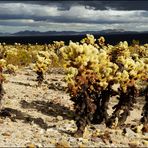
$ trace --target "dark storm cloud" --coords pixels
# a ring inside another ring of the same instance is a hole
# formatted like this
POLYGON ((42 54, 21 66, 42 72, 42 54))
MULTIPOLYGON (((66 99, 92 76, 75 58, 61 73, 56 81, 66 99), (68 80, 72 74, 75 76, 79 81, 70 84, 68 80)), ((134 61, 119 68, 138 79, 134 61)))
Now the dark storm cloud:
POLYGON ((121 0, 117 0, 113 1, 114 0, 106 1, 107 0, 101 1, 92 0, 90 1, 86 0, 80 1, 79 0, 73 1, 69 0, 63 1, 65 0, 53 1, 46 1, 42 0, 44 1, 0 1, 0 3, 8 3, 12 2, 17 3, 33 4, 41 5, 57 6, 59 10, 69 10, 72 6, 81 5, 82 5, 89 9, 101 10, 105 10, 109 8, 119 10, 148 10, 148 1, 146 0, 137 1, 133 0, 125 1, 121 0))
POLYGON ((118 10, 148 10, 148 1, 123 1, 117 0, 119 1, 102 1, 100 4, 100 6, 97 2, 93 2, 91 5, 91 2, 88 2, 87 5, 90 6, 95 7, 96 10, 101 9, 99 8, 104 9, 110 8, 118 10))
MULTIPOLYGON (((148 10, 148 1, 146 0, 137 1, 133 0, 126 1, 120 0, 112 1, 114 0, 106 1, 107 0, 101 1, 90 0, 92 1, 85 0, 81 1, 76 0, 76 1, 67 0, 65 1, 60 0, 58 1, 22 1, 22 3, 34 4, 43 5, 53 5, 58 7, 58 9, 63 10, 68 10, 73 6, 77 5, 81 5, 86 6, 86 8, 90 9, 101 10, 105 10, 109 8, 115 9, 118 10, 148 10)), ((17 0, 16 2, 18 2, 17 0)))

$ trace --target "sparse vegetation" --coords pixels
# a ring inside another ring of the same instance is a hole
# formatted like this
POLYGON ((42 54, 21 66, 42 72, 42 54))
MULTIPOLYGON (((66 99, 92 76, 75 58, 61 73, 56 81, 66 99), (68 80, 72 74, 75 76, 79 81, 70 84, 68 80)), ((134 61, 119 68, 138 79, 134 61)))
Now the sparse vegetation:
MULTIPOLYGON (((34 89, 46 89, 41 85, 46 78, 45 75, 48 74, 51 68, 60 67, 66 71, 65 77, 63 82, 67 87, 67 93, 70 97, 70 99, 74 104, 74 115, 68 115, 72 116, 76 124, 77 128, 74 133, 76 137, 82 137, 88 126, 105 123, 106 127, 113 128, 120 127, 124 125, 130 113, 134 109, 139 97, 145 98, 144 105, 141 114, 142 118, 138 120, 142 123, 144 128, 146 129, 148 122, 148 50, 148 44, 140 45, 138 41, 133 41, 133 45, 128 45, 127 41, 121 42, 114 46, 112 45, 106 44, 104 36, 96 40, 93 35, 88 35, 80 41, 75 43, 70 40, 69 45, 65 45, 63 41, 59 42, 55 41, 53 44, 37 45, 30 45, 32 44, 25 45, 17 43, 13 45, 1 44, 0 47, 0 100, 2 100, 5 91, 3 87, 4 77, 1 71, 10 76, 16 76, 18 70, 28 67, 37 74, 36 81, 37 79, 39 88, 34 89), (113 97, 118 99, 114 103, 111 114, 109 114, 108 110, 113 97)), ((37 108, 47 114, 51 110, 47 107, 45 108, 41 103, 37 108)), ((25 85, 25 87, 33 87, 33 85, 18 82, 19 85, 25 85)), ((52 88, 46 80, 44 84, 48 86, 48 90, 52 88)), ((38 122, 34 119, 31 119, 27 116, 26 120, 38 122)), ((36 103, 32 103, 30 106, 34 108, 36 103)), ((64 116, 57 119, 59 120, 63 120, 64 116)), ((62 91, 65 89, 55 89, 58 91, 62 91)), ((39 122, 45 123, 44 121, 39 119, 39 122)), ((59 84, 56 87, 64 87, 59 84)), ((62 143, 55 145, 57 146, 64 144, 62 143)))
POLYGON ((142 46, 137 45, 137 44, 133 47, 130 47, 126 41, 120 43, 115 46, 109 45, 105 45, 105 40, 102 36, 99 40, 98 38, 98 43, 96 43, 96 39, 91 35, 87 35, 87 38, 83 39, 80 44, 70 42, 69 46, 66 46, 60 49, 62 54, 65 61, 65 66, 68 72, 66 78, 69 87, 69 91, 71 98, 75 103, 76 115, 75 119, 78 127, 77 133, 82 135, 84 131, 86 125, 94 122, 97 123, 105 122, 107 126, 112 127, 115 123, 115 119, 119 120, 116 126, 123 125, 134 106, 137 97, 141 90, 141 85, 143 85, 142 91, 147 85, 148 73, 147 58, 148 54, 147 50, 146 45, 142 46), (110 118, 108 117, 107 110, 110 97, 114 96, 118 95, 119 102, 113 107, 114 111, 110 118), (112 87, 117 84, 119 85, 116 92, 112 87), (134 47, 136 50, 133 50, 134 47))

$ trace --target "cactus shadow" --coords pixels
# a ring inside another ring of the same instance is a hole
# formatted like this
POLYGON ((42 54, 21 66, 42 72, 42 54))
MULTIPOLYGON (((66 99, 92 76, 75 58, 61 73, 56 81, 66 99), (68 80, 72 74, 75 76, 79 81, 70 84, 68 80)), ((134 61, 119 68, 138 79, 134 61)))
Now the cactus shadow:
POLYGON ((64 120, 65 119, 71 119, 69 120, 73 119, 75 114, 74 115, 74 111, 73 111, 68 108, 64 106, 59 105, 61 104, 57 104, 50 102, 42 101, 38 100, 36 101, 28 102, 24 100, 23 99, 20 103, 22 107, 22 108, 27 109, 35 109, 45 115, 50 116, 56 117, 58 116, 62 116, 64 120))
POLYGON ((25 123, 30 123, 30 125, 33 121, 33 123, 39 125, 40 128, 41 126, 41 128, 46 130, 48 127, 48 126, 44 121, 43 119, 39 117, 37 118, 35 118, 23 112, 22 112, 19 110, 11 108, 5 108, 1 110, 0 113, 0 117, 6 118, 7 117, 11 119, 11 121, 16 122, 18 121, 16 120, 21 120, 25 123))
POLYGON ((29 83, 18 82, 14 82, 12 81, 10 82, 18 85, 20 85, 32 87, 36 87, 36 85, 32 85, 29 83))

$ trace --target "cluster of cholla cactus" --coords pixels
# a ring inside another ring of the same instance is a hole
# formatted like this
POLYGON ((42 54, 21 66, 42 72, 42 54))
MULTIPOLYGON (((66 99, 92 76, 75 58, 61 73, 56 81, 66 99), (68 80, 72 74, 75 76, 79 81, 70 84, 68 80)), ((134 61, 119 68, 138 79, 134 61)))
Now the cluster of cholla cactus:
POLYGON ((76 134, 80 135, 83 134, 86 125, 92 123, 98 123, 105 122, 107 126, 111 127, 115 125, 120 126, 125 122, 127 117, 134 106, 137 97, 141 91, 145 90, 146 104, 143 109, 143 116, 142 121, 147 122, 148 117, 147 114, 147 91, 148 59, 148 48, 146 43, 144 46, 129 46, 126 41, 120 43, 115 46, 109 45, 105 45, 105 40, 102 36, 97 40, 91 35, 86 35, 88 36, 79 43, 70 42, 68 46, 65 46, 60 49, 60 51, 64 60, 64 66, 67 70, 66 78, 68 85, 68 92, 70 93, 71 99, 75 103, 74 107, 75 107, 76 114, 75 118, 78 129, 76 134), (116 95, 119 100, 119 102, 113 107, 114 111, 110 117, 107 112, 109 100, 116 95))
POLYGON ((53 44, 49 44, 48 47, 48 52, 49 50, 52 55, 51 57, 52 65, 52 66, 56 67, 57 66, 61 66, 61 59, 63 58, 60 57, 60 53, 59 49, 64 46, 65 46, 65 45, 64 41, 53 41, 53 44))
POLYGON ((63 41, 57 42, 59 41, 54 41, 54 43, 53 44, 45 45, 43 50, 42 51, 38 51, 36 57, 36 63, 34 65, 34 69, 37 74, 37 79, 39 87, 42 83, 44 79, 44 74, 48 71, 49 67, 54 65, 58 64, 59 60, 59 54, 58 56, 59 50, 60 48, 64 46, 64 42, 63 41))
POLYGON ((16 75, 16 71, 18 70, 18 66, 16 64, 16 66, 12 64, 8 64, 7 62, 8 61, 4 59, 0 59, 0 66, 4 68, 2 69, 6 72, 4 73, 8 73, 11 74, 16 75))

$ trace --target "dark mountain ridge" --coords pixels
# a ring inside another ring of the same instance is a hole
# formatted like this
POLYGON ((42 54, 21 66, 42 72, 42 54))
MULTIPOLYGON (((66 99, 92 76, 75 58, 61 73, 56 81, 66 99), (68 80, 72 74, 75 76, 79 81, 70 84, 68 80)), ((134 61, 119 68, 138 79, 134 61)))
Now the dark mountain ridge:
MULTIPOLYGON (((0 36, 0 43, 4 42, 8 44, 14 44, 15 42, 23 44, 27 44, 29 43, 34 44, 38 43, 39 44, 50 44, 54 42, 52 41, 64 41, 67 45, 71 39, 74 42, 78 42, 85 37, 86 37, 86 34, 80 35, 82 34, 74 35, 67 35, 63 34, 65 35, 32 35, 16 36, 0 36)), ((121 41, 128 41, 129 44, 131 44, 133 40, 139 40, 141 45, 142 44, 148 43, 148 33, 144 32, 146 33, 131 33, 121 34, 117 33, 111 34, 103 34, 97 33, 99 34, 94 34, 94 35, 97 40, 100 36, 104 36, 106 41, 106 43, 114 45, 120 42, 121 41)))
POLYGON ((91 34, 95 35, 100 34, 104 35, 105 34, 135 34, 144 33, 148 33, 148 31, 146 32, 129 31, 126 31, 122 29, 106 29, 108 30, 94 31, 84 31, 80 32, 76 31, 48 31, 44 32, 36 31, 31 31, 27 30, 14 33, 10 34, 12 33, 0 33, 0 36, 50 36, 65 35, 82 35, 91 34))

